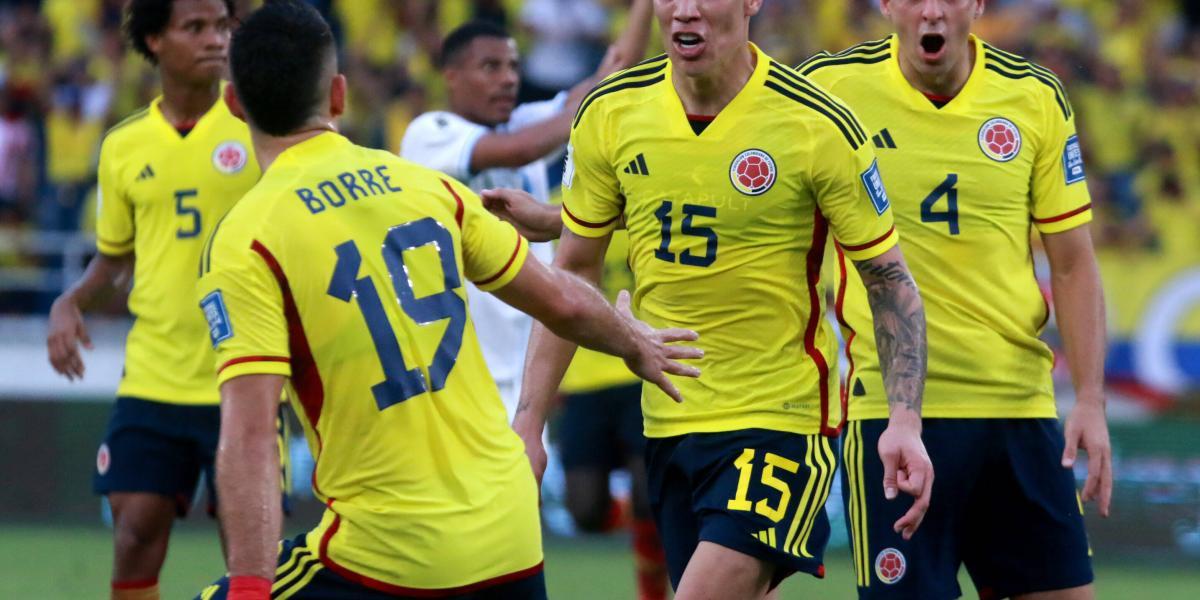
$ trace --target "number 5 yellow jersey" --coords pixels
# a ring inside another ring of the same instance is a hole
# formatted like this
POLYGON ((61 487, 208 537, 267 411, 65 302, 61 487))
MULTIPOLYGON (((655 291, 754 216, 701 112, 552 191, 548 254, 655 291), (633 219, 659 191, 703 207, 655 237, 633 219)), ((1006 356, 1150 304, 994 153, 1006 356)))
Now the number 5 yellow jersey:
POLYGON ((185 404, 218 404, 219 398, 214 379, 212 350, 206 342, 204 319, 194 310, 193 293, 198 274, 202 248, 216 224, 258 179, 260 172, 253 153, 247 126, 229 112, 223 100, 219 99, 185 136, 180 134, 160 112, 161 97, 110 130, 102 144, 98 172, 100 194, 97 223, 97 249, 105 255, 135 254, 135 274, 127 306, 136 319, 127 337, 124 369, 117 395, 163 402, 185 404))
POLYGON ((886 251, 898 241, 868 136, 851 111, 819 87, 751 46, 757 66, 741 91, 699 135, 693 130, 673 85, 670 61, 664 56, 609 77, 584 99, 573 126, 564 183, 564 225, 577 235, 595 238, 609 233, 623 214, 628 229, 630 262, 636 282, 634 305, 640 317, 655 327, 682 327, 697 330, 705 357, 695 363, 703 371, 699 379, 673 378, 686 401, 678 405, 653 386, 643 386, 645 434, 653 437, 759 428, 798 433, 832 433, 841 421, 836 378, 836 338, 824 315, 825 283, 820 280, 822 256, 830 230, 855 259, 869 259, 886 251))
MULTIPOLYGON (((976 62, 962 91, 940 109, 905 80, 897 60, 897 39, 892 37, 859 45, 836 55, 818 54, 797 68, 852 105, 870 130, 882 173, 890 189, 897 227, 905 238, 904 253, 924 300, 928 329, 928 367, 923 414, 930 418, 1056 418, 1051 377, 1052 353, 1038 337, 1049 314, 1034 274, 1030 246, 1031 227, 1044 234, 1065 231, 1091 221, 1091 208, 1071 106, 1061 83, 1050 71, 971 37, 976 62)), ((888 408, 878 364, 869 306, 859 275, 839 252, 838 313, 846 331, 852 367, 848 379, 850 419, 887 418, 888 408)))
POLYGON ((308 539, 326 566, 350 579, 381 590, 406 595, 458 588, 541 568, 537 486, 520 441, 508 425, 505 410, 487 370, 467 310, 466 281, 490 291, 508 284, 523 265, 528 246, 513 228, 487 213, 473 193, 448 177, 383 152, 357 147, 336 133, 323 133, 286 150, 220 225, 205 256, 199 296, 217 354, 219 382, 250 373, 289 376, 289 395, 315 458, 313 489, 329 508, 308 539))

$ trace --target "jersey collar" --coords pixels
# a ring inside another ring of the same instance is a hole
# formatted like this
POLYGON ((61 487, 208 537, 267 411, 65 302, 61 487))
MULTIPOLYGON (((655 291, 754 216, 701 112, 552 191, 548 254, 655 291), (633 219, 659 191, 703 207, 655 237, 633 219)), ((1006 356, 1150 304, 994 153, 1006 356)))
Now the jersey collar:
POLYGON ((189 139, 202 137, 203 131, 207 129, 209 123, 216 119, 214 115, 221 111, 228 111, 223 98, 227 82, 221 81, 220 90, 216 101, 198 120, 187 136, 182 136, 167 119, 161 108, 163 96, 159 95, 150 103, 149 110, 154 120, 164 132, 168 132, 175 140, 184 141, 189 139))
POLYGON ((902 90, 901 97, 913 108, 918 110, 944 113, 951 112, 960 112, 969 106, 976 91, 981 85, 980 81, 984 78, 985 54, 982 41, 972 33, 969 37, 969 43, 973 45, 975 50, 975 59, 972 69, 962 90, 948 103, 938 110, 923 94, 909 83, 901 70, 899 60, 899 43, 897 34, 892 34, 890 38, 889 46, 890 60, 889 74, 898 89, 902 90))
POLYGON ((271 170, 277 165, 296 163, 300 164, 327 159, 327 153, 344 144, 348 144, 349 140, 338 133, 327 131, 314 136, 292 146, 283 151, 271 165, 271 170))
POLYGON ((674 87, 672 78, 673 66, 669 60, 665 71, 667 84, 663 95, 669 116, 668 126, 673 134, 690 138, 705 137, 713 139, 719 139, 736 126, 738 114, 753 112, 750 107, 758 93, 764 86, 768 70, 772 59, 753 43, 748 41, 749 47, 756 57, 755 69, 743 87, 735 96, 714 118, 700 136, 696 135, 690 124, 681 99, 674 87))

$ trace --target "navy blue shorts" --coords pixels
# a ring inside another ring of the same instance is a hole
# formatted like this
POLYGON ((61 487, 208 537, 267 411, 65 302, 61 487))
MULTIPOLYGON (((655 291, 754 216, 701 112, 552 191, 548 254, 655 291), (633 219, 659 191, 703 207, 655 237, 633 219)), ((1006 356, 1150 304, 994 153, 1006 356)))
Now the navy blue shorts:
MULTIPOLYGON (((216 497, 214 467, 220 429, 220 408, 216 405, 185 405, 151 401, 129 397, 118 397, 105 438, 98 451, 93 482, 94 492, 101 495, 117 492, 144 492, 162 495, 175 500, 179 517, 187 515, 203 473, 208 497, 207 510, 210 515, 216 515, 216 497)), ((289 477, 287 452, 283 450, 281 457, 284 509, 288 510, 287 495, 289 477)), ((281 448, 287 447, 287 429, 281 408, 278 429, 281 448)))
POLYGON ((650 438, 647 443, 648 493, 654 517, 663 542, 672 586, 677 589, 689 560, 701 540, 717 544, 775 565, 772 587, 796 571, 824 577, 823 554, 831 530, 824 508, 837 466, 837 456, 828 437, 817 435, 806 435, 758 429, 716 433, 699 433, 667 438, 650 438))
POLYGON ((631 458, 644 454, 645 440, 642 431, 643 422, 640 405, 641 383, 635 383, 584 393, 567 395, 559 426, 559 450, 564 468, 568 470, 591 468, 606 471, 626 466, 631 458))
MULTIPOLYGON (((369 588, 345 578, 325 566, 315 549, 306 544, 307 533, 281 543, 278 565, 271 596, 275 600, 392 600, 410 598, 440 598, 444 600, 547 600, 543 570, 539 569, 534 573, 520 578, 461 593, 450 591, 443 595, 426 591, 416 596, 397 595, 369 588)), ((227 575, 202 591, 195 600, 225 600, 228 590, 229 581, 227 575)))
POLYGON ((936 472, 930 508, 914 537, 906 542, 891 526, 910 508, 913 498, 903 495, 894 501, 884 499, 877 443, 887 423, 885 419, 849 422, 843 437, 843 493, 860 598, 941 600, 961 597, 956 573, 964 563, 983 600, 1005 598, 1019 594, 1079 587, 1093 582, 1090 553, 1072 470, 1061 467, 1064 439, 1056 419, 925 419, 922 436, 936 472))

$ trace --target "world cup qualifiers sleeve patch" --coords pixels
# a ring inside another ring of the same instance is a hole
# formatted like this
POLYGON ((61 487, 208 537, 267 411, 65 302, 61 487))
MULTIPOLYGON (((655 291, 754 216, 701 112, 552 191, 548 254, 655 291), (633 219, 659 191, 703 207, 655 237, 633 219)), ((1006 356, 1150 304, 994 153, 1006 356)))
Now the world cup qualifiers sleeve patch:
POLYGON ((1067 141, 1064 149, 1062 161, 1064 170, 1065 182, 1068 185, 1080 182, 1085 180, 1085 175, 1083 159, 1079 141, 1077 135, 1072 135, 1067 141))
POLYGON ((880 174, 876 159, 869 168, 860 175, 862 181, 878 215, 882 215, 890 206, 889 199, 880 174))
POLYGON ((573 157, 573 146, 568 142, 563 175, 562 178, 562 186, 570 190, 574 184, 575 169, 573 157))
POLYGON ((233 337, 233 332, 221 291, 215 290, 204 297, 200 303, 209 327, 209 331, 212 344, 215 349, 223 341, 233 337))

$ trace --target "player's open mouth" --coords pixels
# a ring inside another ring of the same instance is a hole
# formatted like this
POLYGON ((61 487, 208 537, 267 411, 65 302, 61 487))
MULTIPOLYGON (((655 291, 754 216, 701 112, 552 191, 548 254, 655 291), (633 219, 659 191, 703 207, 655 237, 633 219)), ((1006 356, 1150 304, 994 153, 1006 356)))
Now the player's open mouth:
POLYGON ((944 36, 940 34, 923 34, 920 39, 920 44, 923 58, 927 60, 935 60, 940 57, 946 45, 944 36))
POLYGON ((688 32, 675 33, 672 37, 672 42, 676 50, 681 57, 685 59, 693 59, 699 57, 703 52, 705 45, 704 38, 699 34, 688 32))

